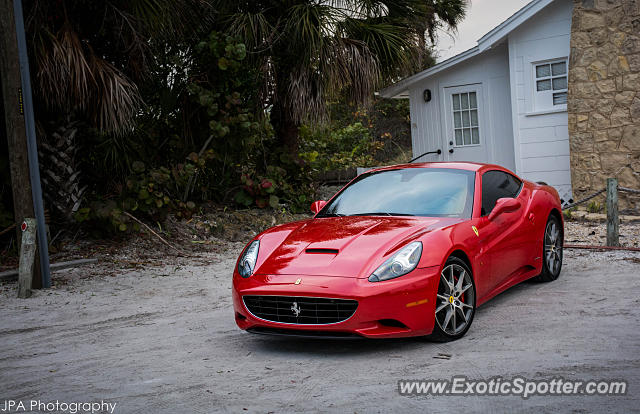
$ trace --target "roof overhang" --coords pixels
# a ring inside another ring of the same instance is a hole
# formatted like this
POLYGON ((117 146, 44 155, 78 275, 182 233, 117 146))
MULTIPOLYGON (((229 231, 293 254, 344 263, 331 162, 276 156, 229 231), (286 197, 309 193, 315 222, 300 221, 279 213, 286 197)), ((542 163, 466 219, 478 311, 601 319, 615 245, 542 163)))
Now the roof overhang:
POLYGON ((420 81, 428 78, 448 68, 450 68, 502 43, 508 35, 512 31, 532 17, 555 0, 533 0, 515 13, 513 15, 479 39, 476 46, 435 65, 430 68, 401 80, 379 91, 379 96, 386 98, 405 98, 409 95, 408 91, 410 86, 420 81))

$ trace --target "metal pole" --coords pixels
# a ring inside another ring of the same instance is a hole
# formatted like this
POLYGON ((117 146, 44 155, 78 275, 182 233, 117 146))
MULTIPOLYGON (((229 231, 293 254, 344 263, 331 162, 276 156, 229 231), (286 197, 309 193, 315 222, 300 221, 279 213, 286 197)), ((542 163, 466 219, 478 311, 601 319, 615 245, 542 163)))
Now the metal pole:
POLYGON ((607 216, 607 246, 619 246, 619 226, 618 203, 618 181, 614 178, 607 178, 607 196, 606 200, 607 216))
POLYGON ((22 0, 14 0, 14 11, 21 77, 22 93, 22 97, 26 129, 29 166, 34 208, 37 224, 37 238, 43 288, 49 288, 51 284, 47 237, 46 232, 40 175, 39 168, 32 95, 30 79, 30 74, 23 15, 22 4, 22 0))

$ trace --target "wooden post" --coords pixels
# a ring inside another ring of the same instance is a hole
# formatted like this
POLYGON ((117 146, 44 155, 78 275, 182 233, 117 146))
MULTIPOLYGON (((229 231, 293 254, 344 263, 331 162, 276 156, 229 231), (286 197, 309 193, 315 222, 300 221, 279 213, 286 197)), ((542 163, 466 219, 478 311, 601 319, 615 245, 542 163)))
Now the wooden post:
POLYGON ((619 226, 618 203, 618 190, 617 192, 618 182, 616 178, 607 178, 607 196, 606 200, 607 218, 607 246, 619 246, 619 226))
MULTIPOLYGON (((21 239, 20 226, 26 217, 35 217, 29 167, 26 124, 25 123, 19 58, 16 29, 14 14, 14 4, 12 0, 0 0, 0 86, 3 112, 5 129, 1 133, 6 133, 9 148, 0 148, 0 151, 8 151, 16 230, 17 243, 19 248, 21 239)), ((33 289, 42 287, 39 262, 38 261, 33 282, 33 289)))
POLYGON ((22 240, 20 254, 18 284, 18 298, 28 298, 31 294, 32 282, 34 269, 36 248, 36 239, 37 223, 34 218, 25 218, 21 226, 22 234, 22 240))

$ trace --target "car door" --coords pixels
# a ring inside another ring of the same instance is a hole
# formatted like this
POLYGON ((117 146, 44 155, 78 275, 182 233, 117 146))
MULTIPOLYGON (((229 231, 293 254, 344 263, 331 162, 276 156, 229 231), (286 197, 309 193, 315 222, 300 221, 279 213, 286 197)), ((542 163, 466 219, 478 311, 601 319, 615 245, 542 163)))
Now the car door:
POLYGON ((480 227, 483 254, 488 259, 490 271, 485 282, 486 293, 490 293, 494 289, 504 283, 509 277, 526 263, 527 251, 528 247, 525 242, 523 212, 526 205, 525 200, 521 200, 522 206, 515 211, 502 213, 491 220, 487 218, 495 206, 497 200, 501 198, 523 198, 522 192, 523 182, 516 177, 503 171, 495 170, 490 170, 481 175, 482 195, 482 205, 480 227))

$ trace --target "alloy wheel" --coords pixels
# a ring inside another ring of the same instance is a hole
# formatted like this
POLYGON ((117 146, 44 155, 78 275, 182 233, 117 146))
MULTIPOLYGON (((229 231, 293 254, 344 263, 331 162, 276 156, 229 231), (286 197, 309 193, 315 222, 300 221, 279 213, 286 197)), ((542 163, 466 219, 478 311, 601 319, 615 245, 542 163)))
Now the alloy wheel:
POLYGON ((557 275, 562 261, 562 238, 560 233, 560 229, 555 220, 549 220, 545 230, 545 242, 544 246, 545 260, 548 271, 553 275, 557 275))
POLYGON ((473 287, 473 282, 470 274, 461 266, 457 264, 450 264, 445 267, 441 273, 437 296, 437 301, 435 314, 437 323, 442 331, 449 335, 456 335, 465 329, 472 319, 475 305, 475 293, 473 287))

